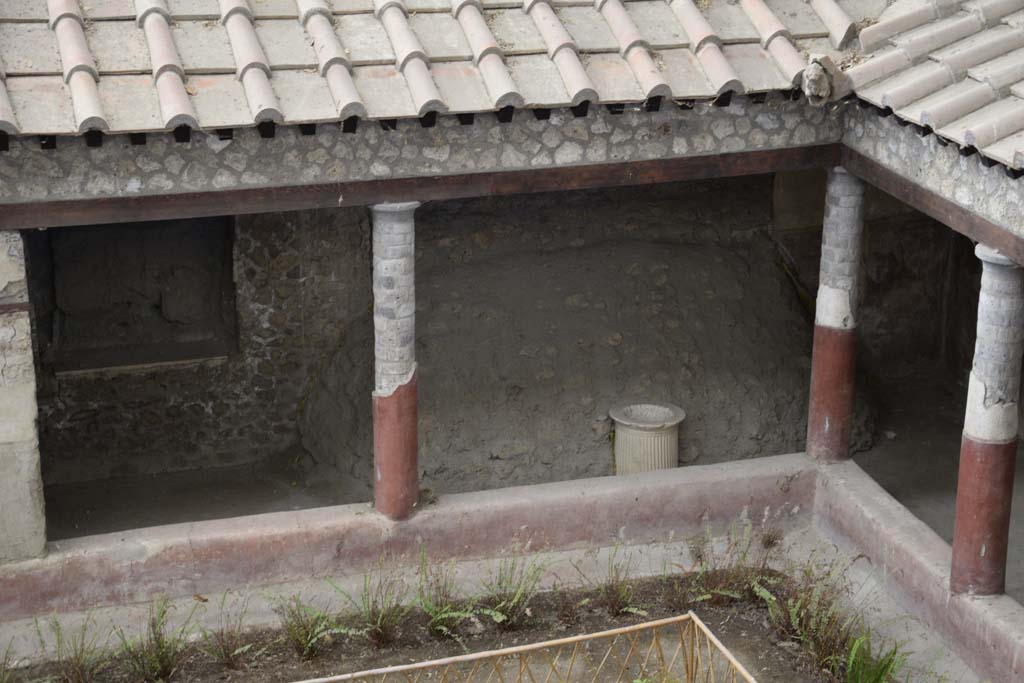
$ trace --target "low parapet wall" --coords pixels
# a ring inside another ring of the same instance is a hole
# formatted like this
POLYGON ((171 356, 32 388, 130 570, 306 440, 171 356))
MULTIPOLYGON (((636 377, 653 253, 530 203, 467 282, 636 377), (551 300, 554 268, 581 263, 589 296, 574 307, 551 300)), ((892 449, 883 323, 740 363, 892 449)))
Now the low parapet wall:
POLYGON ((537 550, 554 550, 612 544, 618 541, 631 544, 684 539, 701 531, 705 523, 729 522, 743 509, 786 508, 794 516, 808 513, 813 502, 815 469, 803 455, 789 455, 727 464, 689 467, 627 476, 598 478, 438 497, 407 522, 391 523, 364 503, 135 530, 51 543, 46 558, 5 565, 0 572, 0 623, 41 615, 140 602, 162 593, 172 598, 197 594, 216 594, 233 589, 344 575, 370 569, 385 555, 394 565, 414 564, 424 546, 435 560, 493 557, 518 544, 537 550))

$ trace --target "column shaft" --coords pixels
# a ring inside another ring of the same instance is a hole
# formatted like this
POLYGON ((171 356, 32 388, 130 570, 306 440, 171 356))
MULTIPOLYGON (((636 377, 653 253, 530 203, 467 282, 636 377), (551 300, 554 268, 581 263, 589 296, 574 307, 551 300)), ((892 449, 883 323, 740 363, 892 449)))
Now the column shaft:
POLYGON ((37 416, 36 386, 23 249, 20 234, 13 232, 0 232, 0 562, 30 558, 42 555, 45 547, 45 523, 36 420, 37 416))
POLYGON ((972 370, 970 375, 959 471, 950 589, 955 593, 998 594, 1004 592, 1011 505, 1018 436, 1018 415, 1022 354, 1024 350, 1024 271, 993 249, 978 244, 976 254, 984 262, 979 296, 977 336, 972 370))
POLYGON ((419 203, 407 203, 373 205, 373 279, 375 347, 375 388, 373 396, 374 438, 374 500, 376 509, 391 519, 405 519, 413 513, 418 497, 418 425, 415 347, 414 212, 419 203))
POLYGON ((829 172, 823 231, 819 286, 816 305, 814 340, 808 413, 807 454, 825 462, 848 458, 852 423, 855 364, 855 320, 858 274, 863 226, 863 182, 838 166, 829 172))

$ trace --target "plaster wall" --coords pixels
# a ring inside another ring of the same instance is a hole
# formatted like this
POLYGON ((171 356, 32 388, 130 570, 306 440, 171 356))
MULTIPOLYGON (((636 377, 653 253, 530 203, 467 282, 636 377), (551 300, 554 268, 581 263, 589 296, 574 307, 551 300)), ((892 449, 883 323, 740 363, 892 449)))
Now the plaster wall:
POLYGON ((36 424, 35 377, 32 346, 32 327, 27 305, 27 290, 23 244, 17 232, 0 235, 0 415, 4 416, 0 424, 0 497, 0 562, 34 557, 42 554, 45 542, 42 487, 36 424))

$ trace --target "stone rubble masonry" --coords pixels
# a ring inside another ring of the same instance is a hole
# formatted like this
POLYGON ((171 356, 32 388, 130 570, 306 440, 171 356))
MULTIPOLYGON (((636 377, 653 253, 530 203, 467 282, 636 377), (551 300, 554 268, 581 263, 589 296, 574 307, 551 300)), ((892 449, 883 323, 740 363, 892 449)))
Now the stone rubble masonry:
POLYGON ((36 388, 23 247, 20 234, 13 232, 0 233, 0 417, 0 552, 0 562, 35 557, 43 554, 45 545, 45 523, 36 419, 37 415, 36 388))
POLYGON ((415 370, 415 292, 414 213, 420 202, 377 204, 371 207, 373 218, 373 278, 375 350, 375 397, 391 396, 397 388, 409 383, 415 370))
POLYGON ((919 185, 1000 226, 1013 235, 1024 236, 1024 182, 1007 176, 1004 168, 997 164, 990 167, 985 167, 979 154, 963 158, 955 145, 942 146, 935 135, 920 136, 911 126, 901 127, 894 117, 882 118, 872 111, 848 105, 843 116, 845 131, 842 142, 849 148, 864 155, 919 185))
POLYGON ((838 142, 843 131, 839 114, 773 94, 762 104, 735 96, 728 108, 699 103, 687 111, 667 102, 657 113, 631 106, 618 115, 596 107, 584 118, 576 118, 567 110, 552 110, 549 120, 536 120, 531 111, 517 110, 511 122, 501 124, 494 115, 478 114, 473 125, 460 125, 456 117, 440 117, 433 128, 423 128, 417 120, 399 121, 396 130, 386 131, 372 122, 362 122, 354 134, 343 133, 337 125, 318 125, 314 135, 302 135, 297 127, 280 127, 274 139, 263 139, 255 129, 238 129, 230 141, 197 131, 188 143, 175 142, 172 135, 151 134, 146 145, 131 146, 126 136, 111 137, 100 147, 88 147, 83 138, 60 138, 57 150, 43 150, 34 138, 11 138, 9 151, 0 154, 0 204, 110 197, 127 197, 276 186, 313 184, 549 168, 787 148, 838 142))
POLYGON ((815 320, 816 324, 838 329, 852 329, 855 325, 855 312, 863 225, 864 183, 841 167, 830 169, 828 178, 823 229, 820 274, 815 320))

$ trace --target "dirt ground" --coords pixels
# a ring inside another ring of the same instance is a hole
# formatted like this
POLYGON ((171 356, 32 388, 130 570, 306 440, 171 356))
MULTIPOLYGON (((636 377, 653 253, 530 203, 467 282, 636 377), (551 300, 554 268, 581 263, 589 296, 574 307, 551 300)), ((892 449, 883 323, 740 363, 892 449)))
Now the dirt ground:
MULTIPOLYGON (((246 669, 237 671, 227 670, 193 645, 174 679, 175 683, 210 683, 228 681, 251 683, 281 683, 354 672, 540 642, 580 634, 592 633, 677 615, 662 597, 660 580, 645 580, 638 583, 634 601, 645 613, 610 617, 606 610, 592 601, 575 611, 575 622, 568 624, 558 617, 566 612, 559 606, 567 603, 552 593, 539 594, 531 604, 531 617, 525 626, 512 631, 501 631, 483 617, 471 621, 462 634, 463 645, 451 639, 439 639, 428 631, 425 617, 417 615, 406 620, 393 645, 377 649, 361 638, 342 638, 335 641, 323 656, 308 662, 300 660, 278 631, 258 631, 251 634, 252 652, 259 652, 246 669)), ((704 605, 694 610, 709 628, 760 683, 820 683, 826 679, 813 670, 809 656, 795 643, 781 642, 769 623, 767 611, 758 605, 735 603, 726 605, 704 605)), ((103 680, 113 683, 128 683, 132 680, 119 664, 114 664, 104 675, 103 680)), ((32 670, 26 681, 49 673, 44 670, 32 670)), ((583 593, 573 591, 571 603, 576 604, 585 597, 583 593)), ((629 683, 632 674, 640 678, 640 671, 630 668, 624 682, 629 683)), ((614 681, 620 668, 616 666, 609 681, 614 681)))

